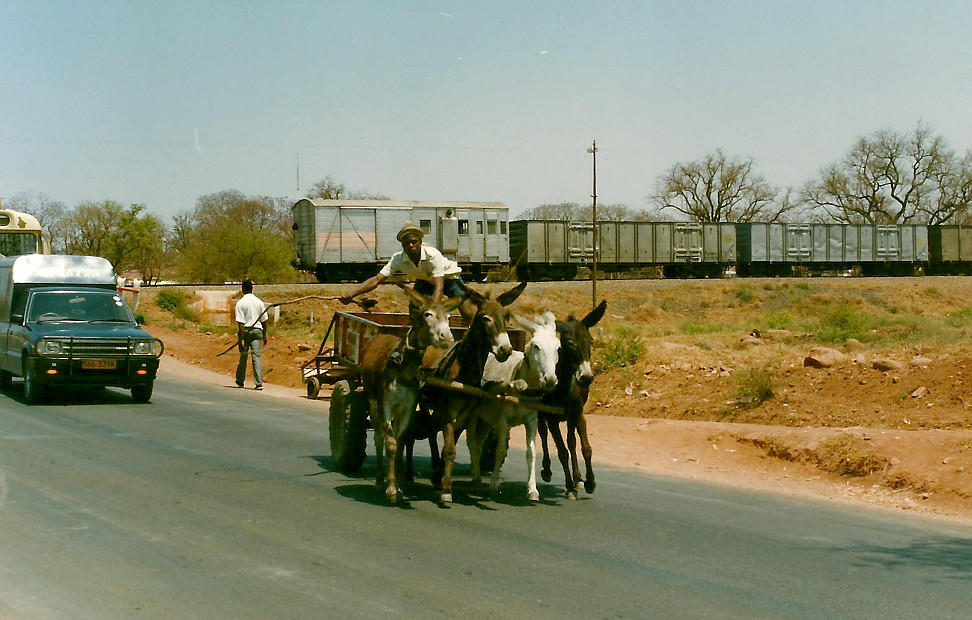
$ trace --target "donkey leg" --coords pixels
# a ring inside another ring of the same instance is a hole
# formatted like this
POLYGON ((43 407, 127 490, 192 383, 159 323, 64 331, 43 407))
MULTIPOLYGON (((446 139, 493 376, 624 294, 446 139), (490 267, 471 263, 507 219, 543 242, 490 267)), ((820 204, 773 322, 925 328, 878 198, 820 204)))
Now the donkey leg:
POLYGON ((538 424, 537 419, 535 415, 528 415, 524 422, 524 426, 526 435, 526 455, 528 479, 527 480, 527 499, 531 502, 539 502, 540 496, 537 486, 536 477, 536 439, 538 424))
POLYGON ((546 482, 550 482, 552 478, 551 461, 549 454, 547 438, 548 428, 548 424, 545 417, 541 416, 538 421, 538 428, 543 451, 541 477, 546 482))
POLYGON ((482 482, 481 475, 480 460, 482 452, 483 437, 479 427, 480 421, 475 419, 469 421, 466 426, 466 441, 470 456, 471 463, 470 468, 471 481, 474 488, 479 486, 482 482))
POLYGON ((390 424, 385 424, 384 429, 384 445, 387 457, 388 468, 387 477, 387 484, 385 493, 389 501, 393 503, 397 500, 398 494, 398 490, 396 482, 396 474, 395 465, 398 459, 398 447, 394 432, 390 424))
POLYGON ((578 421, 578 434, 580 439, 582 454, 584 458, 586 474, 584 481, 585 492, 589 494, 593 493, 596 485, 595 478, 592 467, 592 448, 588 437, 586 420, 585 416, 581 415, 578 421))
POLYGON ((499 485, 501 473, 501 469, 506 457, 508 449, 508 439, 510 431, 508 424, 501 420, 497 424, 493 429, 493 433, 496 439, 496 449, 494 457, 494 463, 490 483, 490 493, 493 498, 497 498, 499 494, 499 485))
POLYGON ((576 499, 576 486, 573 480, 570 469, 568 448, 566 446, 561 432, 560 423, 549 426, 552 437, 557 448, 558 458, 562 466, 565 477, 566 497, 569 499, 576 499))
POLYGON ((385 425, 379 416, 380 408, 377 402, 369 400, 370 413, 374 428, 374 440, 376 455, 376 485, 379 486, 383 484, 385 479, 385 474, 383 461, 384 443, 383 434, 385 425))
POLYGON ((455 439, 454 434, 453 423, 450 421, 445 424, 443 429, 444 443, 442 451, 443 473, 441 483, 441 491, 440 500, 443 505, 450 505, 452 502, 452 470, 456 455, 455 439))
POLYGON ((582 477, 579 468, 576 445, 577 441, 576 437, 577 429, 576 425, 573 421, 568 421, 567 428, 567 444, 570 457, 572 476, 575 485, 577 485, 582 481, 582 477))

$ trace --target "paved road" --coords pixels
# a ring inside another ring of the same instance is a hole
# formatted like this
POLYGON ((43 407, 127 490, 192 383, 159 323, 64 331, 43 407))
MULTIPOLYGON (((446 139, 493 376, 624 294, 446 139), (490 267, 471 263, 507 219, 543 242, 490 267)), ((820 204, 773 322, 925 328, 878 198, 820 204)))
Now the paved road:
POLYGON ((511 455, 503 497, 493 502, 469 487, 462 468, 453 508, 438 508, 425 478, 419 481, 401 506, 389 507, 371 481, 373 459, 359 477, 333 472, 327 450, 325 405, 162 377, 151 405, 133 405, 127 392, 108 390, 85 395, 69 395, 49 406, 26 407, 19 383, 0 395, 0 618, 449 618, 781 618, 967 618, 972 607, 972 531, 931 522, 749 493, 601 468, 597 493, 568 503, 554 485, 541 486, 543 501, 533 507, 522 502, 522 452, 511 455))

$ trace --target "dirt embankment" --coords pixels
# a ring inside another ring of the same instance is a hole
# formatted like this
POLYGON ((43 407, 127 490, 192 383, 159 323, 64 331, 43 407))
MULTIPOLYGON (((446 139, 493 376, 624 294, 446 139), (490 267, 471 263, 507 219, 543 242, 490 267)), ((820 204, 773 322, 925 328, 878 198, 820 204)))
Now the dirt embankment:
MULTIPOLYGON (((972 523, 972 397, 969 392, 972 345, 962 334, 947 341, 916 343, 840 346, 844 356, 828 368, 805 367, 810 350, 820 345, 809 332, 767 329, 768 318, 791 310, 775 308, 779 298, 795 291, 779 282, 599 282, 598 290, 609 303, 608 315, 594 331, 602 342, 619 332, 647 345, 634 362, 598 374, 588 411, 595 463, 630 467, 649 472, 831 500, 860 502, 891 509, 917 511, 972 523), (751 406, 741 406, 740 380, 761 368, 772 368, 772 396, 751 406), (747 338, 751 328, 761 328, 760 339, 747 338)), ((972 296, 972 285, 959 278, 872 280, 844 279, 814 280, 799 303, 833 304, 857 299, 867 311, 909 312, 934 322, 961 315, 972 296)), ((262 397, 305 398, 299 366, 316 353, 331 313, 341 307, 334 301, 282 306, 279 326, 272 331, 264 359, 267 382, 275 387, 262 397)), ((154 289, 145 289, 140 302, 150 330, 167 344, 162 372, 181 372, 190 367, 213 372, 194 374, 229 382, 237 361, 235 351, 219 357, 236 339, 231 333, 176 320, 154 304, 154 289)), ((548 307, 561 316, 590 307, 589 289, 580 283, 531 285, 517 305, 525 315, 548 307)), ((257 287, 257 294, 272 302, 313 294, 327 295, 343 290, 339 285, 312 288, 257 287)), ((400 311, 396 291, 378 292, 382 311, 400 311)))

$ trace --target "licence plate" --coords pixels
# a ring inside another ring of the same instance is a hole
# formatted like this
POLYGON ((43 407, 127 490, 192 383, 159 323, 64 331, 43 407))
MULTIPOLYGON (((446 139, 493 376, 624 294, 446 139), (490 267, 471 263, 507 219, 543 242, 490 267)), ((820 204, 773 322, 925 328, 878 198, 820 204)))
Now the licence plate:
POLYGON ((117 360, 112 360, 86 359, 81 361, 81 368, 91 370, 113 370, 117 368, 117 360))

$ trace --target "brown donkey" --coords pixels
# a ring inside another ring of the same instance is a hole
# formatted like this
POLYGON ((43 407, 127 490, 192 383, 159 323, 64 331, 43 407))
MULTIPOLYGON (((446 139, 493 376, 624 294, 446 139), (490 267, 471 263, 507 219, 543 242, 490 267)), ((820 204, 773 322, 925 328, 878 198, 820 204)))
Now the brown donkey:
POLYGON ((454 342, 449 323, 449 314, 459 306, 465 297, 452 298, 438 303, 406 286, 400 287, 419 306, 410 312, 410 329, 404 339, 388 334, 379 334, 368 341, 362 353, 361 370, 362 383, 368 402, 373 427, 377 461, 376 470, 376 484, 380 485, 387 480, 385 493, 390 502, 396 502, 400 491, 397 485, 396 467, 401 461, 399 447, 409 428, 419 393, 419 369, 426 351, 430 347, 446 348, 454 342), (383 461, 383 454, 387 456, 387 473, 383 461))
MULTIPOLYGON (((500 362, 506 361, 513 351, 506 324, 513 317, 507 307, 515 301, 528 284, 523 282, 494 299, 467 288, 468 299, 476 306, 476 313, 463 337, 435 368, 435 376, 440 379, 448 379, 473 387, 481 387, 484 367, 490 352, 500 362)), ((456 457, 455 434, 455 420, 464 407, 469 406, 471 397, 443 388, 426 385, 422 395, 423 402, 432 411, 437 429, 443 434, 442 456, 439 468, 433 478, 435 486, 441 485, 440 501, 447 506, 452 503, 452 469, 456 457)))

